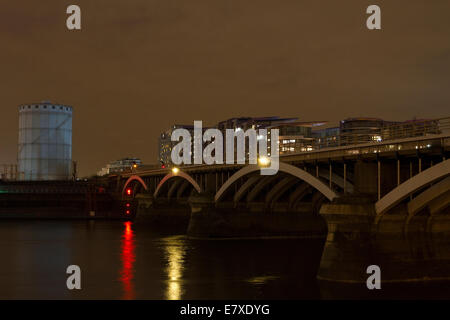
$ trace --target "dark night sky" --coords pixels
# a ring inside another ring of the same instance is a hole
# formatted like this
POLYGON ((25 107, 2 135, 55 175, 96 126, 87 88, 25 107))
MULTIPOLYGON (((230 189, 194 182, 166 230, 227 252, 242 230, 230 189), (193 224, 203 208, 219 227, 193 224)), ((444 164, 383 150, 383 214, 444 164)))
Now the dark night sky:
POLYGON ((325 1, 307 0, 131 0, 127 1, 107 0, 84 1, 66 0, 0 0, 0 81, 1 103, 0 126, 0 163, 15 163, 17 149, 18 105, 45 100, 74 105, 73 159, 78 161, 81 175, 94 173, 108 161, 127 156, 141 157, 147 163, 155 162, 157 154, 157 136, 174 123, 192 123, 196 119, 211 124, 223 119, 239 116, 296 116, 304 120, 338 120, 346 117, 371 116, 394 120, 409 119, 413 117, 435 117, 450 116, 450 0, 401 0, 391 1, 369 0, 325 1), (77 3, 82 9, 82 31, 68 31, 65 25, 66 6, 77 3), (382 31, 370 31, 365 27, 366 9, 369 4, 378 4, 382 10, 382 31))

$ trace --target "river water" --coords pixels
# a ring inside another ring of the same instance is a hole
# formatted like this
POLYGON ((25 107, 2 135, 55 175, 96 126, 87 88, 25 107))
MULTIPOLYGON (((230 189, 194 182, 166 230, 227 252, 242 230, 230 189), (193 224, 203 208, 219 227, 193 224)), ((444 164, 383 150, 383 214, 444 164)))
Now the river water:
POLYGON ((115 221, 23 221, 0 221, 0 299, 334 299, 349 298, 353 299, 368 298, 450 298, 450 286, 446 283, 419 285, 389 285, 375 291, 369 291, 365 285, 339 285, 317 282, 315 276, 319 266, 323 242, 319 240, 282 239, 252 240, 193 240, 181 235, 165 234, 131 222, 115 221), (78 265, 81 269, 81 290, 68 290, 66 284, 67 277, 66 270, 69 265, 78 265))

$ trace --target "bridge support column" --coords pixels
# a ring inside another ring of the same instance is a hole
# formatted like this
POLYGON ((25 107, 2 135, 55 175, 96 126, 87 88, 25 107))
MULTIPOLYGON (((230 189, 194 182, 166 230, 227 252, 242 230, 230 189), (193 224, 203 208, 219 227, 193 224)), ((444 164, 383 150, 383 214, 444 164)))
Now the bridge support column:
POLYGON ((360 203, 353 198, 351 202, 323 204, 320 211, 320 215, 325 218, 328 228, 328 233, 324 249, 318 274, 318 279, 323 280, 350 282, 362 282, 367 278, 366 269, 369 265, 374 264, 372 257, 372 226, 375 219, 375 209, 373 203, 364 199, 358 199, 360 203))
POLYGON ((366 162, 359 160, 355 163, 354 174, 354 182, 355 192, 362 194, 374 194, 374 195, 378 193, 378 186, 377 182, 378 178, 377 171, 377 163, 373 162, 366 162))
MULTIPOLYGON (((248 203, 248 205, 237 208, 233 208, 233 203, 220 203, 218 207, 214 201, 213 193, 208 192, 191 196, 188 201, 191 207, 191 216, 187 234, 192 237, 201 238, 261 238, 276 237, 315 238, 324 239, 326 234, 326 224, 323 218, 317 214, 313 213, 312 205, 306 206, 303 211, 286 211, 286 208, 277 212, 269 211, 255 210, 259 203, 248 203)), ((266 203, 260 203, 263 207, 266 203)))
POLYGON ((137 222, 142 221, 147 219, 151 216, 153 204, 154 204, 154 199, 152 194, 148 193, 143 193, 145 194, 139 194, 137 195, 135 200, 137 201, 137 210, 135 218, 136 223, 137 222))
POLYGON ((208 192, 213 193, 215 194, 217 187, 217 174, 215 173, 208 173, 204 175, 204 190, 208 192))
POLYGON ((318 274, 318 279, 341 282, 365 283, 370 274, 365 273, 369 265, 376 265, 381 268, 381 282, 402 282, 450 279, 450 217, 446 215, 438 215, 434 216, 420 215, 408 218, 405 208, 399 207, 397 212, 380 216, 376 216, 374 205, 369 198, 346 197, 338 199, 331 203, 322 205, 320 213, 326 220, 328 228, 328 233, 318 274))
POLYGON ((157 198, 155 199, 152 193, 143 193, 136 196, 135 200, 137 203, 137 210, 134 221, 135 221, 137 225, 144 225, 158 228, 158 230, 166 232, 185 233, 190 219, 190 209, 186 202, 179 202, 174 199, 170 200, 166 198, 157 198))
POLYGON ((380 160, 377 160, 377 190, 378 200, 380 200, 381 196, 381 165, 380 160))
POLYGON ((214 194, 210 192, 203 192, 203 193, 191 195, 188 200, 188 202, 191 208, 191 216, 188 227, 187 232, 187 236, 198 237, 205 237, 207 238, 213 236, 215 232, 212 230, 214 226, 220 225, 221 220, 222 220, 216 211, 214 199, 214 194))
POLYGON ((343 165, 344 167, 344 184, 343 186, 344 194, 348 193, 347 192, 347 165, 345 161, 343 165))
POLYGON ((332 186, 332 165, 330 160, 329 167, 329 187, 331 190, 332 186))

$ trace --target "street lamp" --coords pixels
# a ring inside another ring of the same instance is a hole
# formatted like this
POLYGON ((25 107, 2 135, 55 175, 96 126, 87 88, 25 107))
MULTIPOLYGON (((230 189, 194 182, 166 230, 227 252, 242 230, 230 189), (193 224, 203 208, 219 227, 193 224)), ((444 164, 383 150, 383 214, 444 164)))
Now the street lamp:
POLYGON ((264 167, 266 167, 270 165, 270 159, 266 156, 261 156, 258 158, 258 162, 259 166, 264 167))
POLYGON ((173 167, 172 170, 173 174, 177 175, 179 171, 179 168, 175 167, 173 167))

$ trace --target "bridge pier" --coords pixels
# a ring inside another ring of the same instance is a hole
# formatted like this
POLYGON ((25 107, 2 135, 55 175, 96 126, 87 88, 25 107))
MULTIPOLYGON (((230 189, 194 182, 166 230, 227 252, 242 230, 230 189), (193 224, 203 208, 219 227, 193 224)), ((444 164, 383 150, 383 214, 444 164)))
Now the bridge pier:
POLYGON ((152 209, 154 202, 154 198, 152 194, 148 193, 142 193, 144 194, 140 194, 136 195, 137 209, 135 216, 135 222, 144 221, 152 217, 152 209))
POLYGON ((366 273, 367 267, 371 265, 378 265, 381 270, 381 282, 401 282, 450 279, 450 217, 443 215, 432 217, 426 215, 418 216, 408 219, 405 208, 392 214, 376 217, 374 203, 367 198, 362 197, 358 199, 352 197, 339 199, 329 204, 323 204, 319 213, 327 220, 328 232, 317 279, 330 281, 364 283, 370 275, 366 273))
POLYGON ((187 236, 198 237, 214 237, 214 234, 217 234, 216 228, 226 228, 220 225, 226 224, 215 209, 214 199, 214 195, 209 192, 201 192, 203 193, 191 195, 188 200, 191 210, 190 220, 187 231, 187 236))
POLYGON ((137 206, 137 210, 134 221, 138 225, 148 225, 156 228, 169 229, 174 232, 185 233, 189 223, 190 215, 190 208, 187 202, 172 200, 165 198, 154 198, 153 194, 145 193, 136 195, 137 206))
MULTIPOLYGON (((191 208, 191 217, 187 234, 192 237, 201 238, 269 238, 271 237, 320 238, 324 239, 326 235, 326 224, 322 217, 310 210, 305 211, 305 207, 301 206, 299 211, 288 211, 287 207, 283 208, 279 207, 272 210, 268 210, 263 203, 250 203, 245 206, 239 206, 235 207, 232 203, 220 203, 218 206, 214 201, 214 197, 212 193, 201 193, 201 194, 190 196, 189 201, 191 208)), ((312 205, 307 205, 306 209, 310 209, 312 205)))
POLYGON ((376 263, 372 262, 373 252, 373 242, 371 229, 375 218, 375 210, 373 204, 364 199, 360 199, 360 203, 351 202, 323 204, 320 210, 320 214, 327 221, 328 232, 318 274, 318 279, 323 280, 354 282, 364 281, 367 278, 366 271, 367 266, 376 263))

